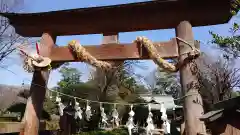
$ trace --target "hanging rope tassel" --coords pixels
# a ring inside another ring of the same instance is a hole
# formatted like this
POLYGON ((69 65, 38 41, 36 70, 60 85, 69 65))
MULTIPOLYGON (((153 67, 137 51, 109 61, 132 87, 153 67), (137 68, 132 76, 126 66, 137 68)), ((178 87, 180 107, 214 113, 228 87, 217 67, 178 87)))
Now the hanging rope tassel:
POLYGON ((20 55, 23 59, 23 66, 24 70, 30 73, 34 72, 36 70, 41 68, 42 70, 43 68, 46 69, 46 67, 49 71, 51 68, 51 59, 47 58, 49 57, 44 57, 40 55, 39 54, 38 45, 36 42, 37 52, 34 52, 34 51, 30 49, 30 45, 29 44, 25 44, 19 45, 16 49, 20 51, 20 55))
POLYGON ((103 61, 100 61, 95 58, 89 53, 86 50, 82 45, 81 47, 81 44, 75 40, 72 40, 72 41, 68 43, 68 45, 72 52, 73 52, 77 55, 76 56, 80 61, 85 62, 89 64, 98 68, 104 69, 108 69, 112 68, 111 64, 103 61))

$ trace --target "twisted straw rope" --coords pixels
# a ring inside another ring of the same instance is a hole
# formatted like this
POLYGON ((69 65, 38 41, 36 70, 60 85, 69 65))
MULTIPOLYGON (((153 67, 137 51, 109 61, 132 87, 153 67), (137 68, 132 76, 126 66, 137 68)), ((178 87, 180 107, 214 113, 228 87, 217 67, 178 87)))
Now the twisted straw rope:
MULTIPOLYGON (((177 72, 181 66, 186 65, 184 64, 188 64, 186 62, 182 63, 180 63, 174 64, 170 63, 162 58, 155 47, 154 46, 153 44, 148 38, 144 37, 137 37, 137 38, 134 42, 136 43, 144 46, 148 52, 150 56, 153 60, 158 66, 163 68, 168 71, 173 72, 177 72)), ((197 49, 191 46, 189 46, 193 49, 192 50, 191 52, 187 52, 180 55, 187 54, 188 54, 188 59, 191 59, 195 57, 195 56, 199 56, 200 55, 200 51, 197 49)), ((187 42, 179 38, 176 39, 180 40, 189 45, 187 42)))
MULTIPOLYGON (((137 38, 134 42, 138 44, 143 45, 147 50, 149 54, 152 59, 158 66, 163 68, 168 71, 173 72, 177 72, 182 65, 186 64, 186 62, 184 63, 178 64, 180 63, 174 64, 170 63, 162 58, 153 44, 148 38, 144 37, 137 37, 137 38)), ((68 45, 72 52, 74 52, 79 60, 87 63, 98 68, 100 68, 104 70, 113 68, 111 64, 107 62, 98 60, 94 57, 88 52, 86 50, 80 43, 75 40, 73 40, 69 42, 68 45)), ((185 41, 179 38, 176 38, 189 45, 192 49, 192 51, 186 53, 180 54, 182 55, 187 53, 190 59, 200 55, 200 51, 197 49, 193 47, 185 41)), ((32 60, 28 57, 24 60, 24 69, 29 72, 33 72, 34 70, 34 68, 32 64, 32 60)))
MULTIPOLYGON (((157 50, 149 39, 145 37, 137 37, 137 39, 133 42, 135 42, 144 46, 147 50, 150 56, 153 60, 159 67, 163 67, 166 70, 172 72, 177 72, 181 66, 187 64, 187 61, 183 61, 185 62, 178 64, 180 63, 174 64, 170 63, 162 58, 161 57, 157 50)), ((78 59, 82 61, 92 65, 98 68, 104 69, 108 69, 113 68, 111 64, 107 62, 101 61, 100 61, 95 58, 89 53, 85 50, 85 48, 80 45, 80 43, 75 40, 72 40, 68 45, 72 51, 76 53, 78 59)), ((200 55, 200 51, 194 47, 193 47, 185 41, 183 39, 177 38, 179 40, 187 44, 191 47, 192 51, 181 54, 181 55, 186 54, 188 54, 188 58, 185 60, 191 59, 195 57, 200 55)))
POLYGON ((112 65, 110 63, 98 60, 94 57, 88 52, 86 50, 82 45, 81 47, 81 44, 75 40, 73 40, 69 42, 68 45, 70 49, 74 52, 79 60, 87 63, 98 68, 104 69, 103 70, 112 68, 112 65))
POLYGON ((32 59, 28 57, 26 57, 23 62, 23 69, 29 73, 30 73, 34 72, 35 68, 34 68, 32 59))
MULTIPOLYGON (((42 70, 40 69, 45 70, 51 70, 52 68, 51 64, 47 65, 46 67, 42 67, 42 68, 34 66, 33 61, 36 61, 37 59, 33 59, 32 57, 27 55, 27 57, 26 55, 23 61, 23 68, 26 72, 31 73, 32 73, 37 70, 42 70)), ((38 59, 41 59, 42 56, 38 55, 39 58, 38 59)))
POLYGON ((23 68, 26 72, 31 73, 32 73, 37 70, 51 70, 56 69, 62 65, 63 64, 65 63, 52 63, 50 64, 46 67, 41 68, 39 67, 34 66, 33 61, 35 61, 31 58, 27 56, 26 56, 23 61, 23 68))
MULTIPOLYGON (((74 52, 79 60, 87 63, 98 68, 100 68, 104 70, 112 68, 112 66, 111 64, 107 62, 101 61, 98 60, 94 57, 88 52, 87 52, 85 48, 80 45, 80 43, 75 40, 73 40, 68 43, 69 48, 74 52)), ((34 67, 33 63, 33 59, 30 57, 28 57, 27 54, 24 60, 23 65, 24 70, 30 73, 35 72, 33 71, 37 70, 37 67, 34 67)), ((50 64, 49 70, 52 69, 50 64)), ((58 67, 57 65, 56 67, 58 67)))
POLYGON ((177 67, 173 64, 168 62, 162 58, 161 57, 157 50, 154 46, 153 44, 148 38, 144 37, 137 37, 137 39, 133 42, 137 42, 135 43, 140 44, 144 46, 147 50, 150 56, 156 64, 160 67, 162 67, 167 70, 170 71, 174 72, 177 71, 177 67))

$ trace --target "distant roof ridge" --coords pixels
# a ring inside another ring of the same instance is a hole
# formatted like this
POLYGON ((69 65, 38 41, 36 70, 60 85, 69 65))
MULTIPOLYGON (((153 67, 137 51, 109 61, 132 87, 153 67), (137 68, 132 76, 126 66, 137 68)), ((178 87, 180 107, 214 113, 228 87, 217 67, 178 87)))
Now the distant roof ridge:
MULTIPOLYGON (((0 84, 0 86, 5 86, 18 87, 22 87, 22 85, 16 85, 4 84, 0 84)), ((28 84, 24 84, 24 86, 29 86, 30 88, 30 85, 28 84)))
POLYGON ((141 94, 138 95, 142 96, 156 96, 154 97, 158 96, 171 97, 172 97, 172 95, 162 94, 156 94, 148 93, 145 93, 141 94))

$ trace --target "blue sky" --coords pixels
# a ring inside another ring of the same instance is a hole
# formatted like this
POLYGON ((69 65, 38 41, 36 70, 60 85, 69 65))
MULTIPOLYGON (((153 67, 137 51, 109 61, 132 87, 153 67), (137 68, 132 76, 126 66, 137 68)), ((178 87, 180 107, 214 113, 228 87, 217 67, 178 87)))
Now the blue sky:
MULTIPOLYGON (((145 1, 143 0, 80 0, 25 0, 24 6, 20 12, 42 12, 58 10, 78 8, 98 6, 112 5, 119 4, 145 1)), ((0 69, 0 73, 2 78, 0 83, 4 84, 19 85, 23 82, 23 78, 25 83, 30 83, 32 75, 24 72, 21 66, 21 62, 19 58, 14 54, 13 54, 10 59, 3 64, 8 65, 8 69, 17 73, 17 76, 8 71, 4 70, 5 69, 0 69)), ((149 38, 154 41, 166 41, 174 37, 175 37, 175 32, 172 28, 167 30, 162 30, 146 31, 136 32, 120 33, 120 42, 128 43, 133 41, 137 36, 145 36, 149 38)), ((211 36, 208 33, 210 30, 223 35, 228 35, 228 29, 236 18, 233 18, 230 22, 226 24, 193 28, 194 34, 195 39, 202 41, 206 43, 211 40, 211 36)), ((102 39, 102 35, 98 34, 94 35, 88 35, 66 36, 62 36, 57 38, 57 45, 65 45, 71 40, 75 39, 79 40, 82 44, 86 45, 95 44, 101 44, 102 39)), ((82 80, 87 80, 89 73, 89 69, 87 65, 82 63, 72 63, 71 66, 78 68, 83 74, 82 80)), ((144 70, 136 68, 134 72, 139 73, 146 75, 153 70, 157 66, 150 61, 144 61, 144 65, 148 66, 148 70, 144 70)), ((49 81, 49 87, 53 87, 60 78, 58 71, 56 70, 51 73, 49 81)), ((201 44, 201 50, 210 54, 214 55, 218 55, 220 53, 210 45, 201 44)))

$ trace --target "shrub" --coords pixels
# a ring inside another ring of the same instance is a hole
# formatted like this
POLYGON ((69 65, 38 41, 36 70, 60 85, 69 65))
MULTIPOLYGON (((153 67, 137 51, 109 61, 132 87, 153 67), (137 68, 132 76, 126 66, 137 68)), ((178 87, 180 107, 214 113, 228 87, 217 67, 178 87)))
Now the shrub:
POLYGON ((96 131, 84 132, 76 135, 128 135, 128 133, 126 129, 115 129, 111 131, 96 131))

